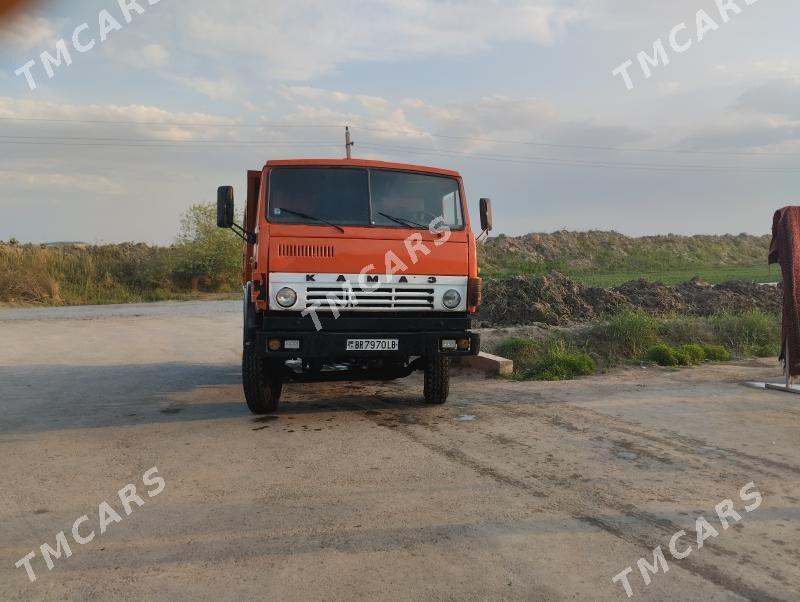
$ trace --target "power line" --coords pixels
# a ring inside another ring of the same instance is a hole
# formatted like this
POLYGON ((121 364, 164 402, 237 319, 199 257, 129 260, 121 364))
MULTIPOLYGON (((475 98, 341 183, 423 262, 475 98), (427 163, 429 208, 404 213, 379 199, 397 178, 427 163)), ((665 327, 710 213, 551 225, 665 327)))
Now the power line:
POLYGON ((0 135, 0 143, 7 139, 9 143, 14 143, 19 140, 24 141, 41 141, 48 143, 58 144, 63 141, 70 142, 133 142, 175 144, 192 144, 196 143, 211 144, 228 144, 283 145, 292 146, 297 145, 301 146, 308 145, 326 145, 332 143, 328 140, 321 141, 309 140, 266 142, 262 140, 239 140, 227 138, 207 139, 167 140, 148 138, 104 137, 69 136, 38 136, 16 135, 0 135))
MULTIPOLYGON (((794 173, 798 170, 793 167, 769 167, 729 165, 690 165, 635 163, 623 161, 589 160, 534 156, 523 156, 492 153, 479 153, 422 147, 396 146, 379 143, 364 142, 359 145, 365 148, 390 152, 401 152, 462 157, 496 162, 549 165, 554 166, 656 171, 665 172, 711 172, 794 173)), ((50 146, 144 148, 226 148, 249 147, 262 148, 285 147, 333 147, 337 145, 329 141, 272 141, 223 139, 164 140, 141 138, 73 136, 35 136, 3 134, 0 138, 0 145, 50 146)))
POLYGON ((623 162, 591 161, 576 159, 563 159, 544 157, 533 157, 491 154, 479 154, 466 152, 429 149, 418 147, 401 147, 361 142, 361 147, 384 151, 408 152, 446 156, 455 156, 490 161, 529 164, 538 164, 558 166, 577 166, 618 169, 661 171, 722 172, 787 173, 796 173, 798 168, 790 167, 783 168, 710 165, 666 165, 623 162))
POLYGON ((191 141, 161 142, 157 141, 136 143, 127 142, 115 143, 110 142, 72 141, 36 141, 24 140, 20 141, 8 140, 0 140, 0 145, 50 146, 64 146, 118 148, 134 148, 138 147, 155 148, 235 148, 240 147, 261 148, 306 146, 311 147, 337 147, 341 145, 330 142, 310 142, 306 143, 298 142, 282 142, 232 141, 208 142, 195 144, 191 141))
MULTIPOLYGON (((596 150, 622 152, 638 152, 684 154, 736 156, 800 156, 800 153, 737 152, 731 151, 705 151, 699 150, 677 149, 633 148, 609 146, 549 143, 541 142, 474 137, 438 134, 425 134, 429 137, 434 138, 472 142, 477 142, 495 144, 502 144, 525 145, 552 148, 560 148, 578 150, 596 150)), ((356 128, 358 129, 382 133, 404 134, 403 130, 395 130, 379 128, 356 128)))
MULTIPOLYGON (((441 149, 433 149, 418 147, 402 147, 364 142, 359 145, 367 149, 389 152, 402 152, 466 158, 487 161, 522 164, 536 164, 553 166, 655 171, 662 172, 673 172, 678 171, 694 173, 715 172, 719 173, 740 172, 763 173, 795 173, 798 169, 791 167, 751 167, 716 165, 679 165, 636 163, 620 161, 612 161, 569 159, 492 154, 483 154, 441 149)), ((162 148, 167 149, 250 148, 304 147, 329 148, 338 148, 338 144, 327 141, 286 141, 276 142, 245 140, 206 139, 174 141, 151 140, 140 138, 47 137, 22 137, 1 135, 0 145, 51 146, 118 148, 162 148)))
MULTIPOLYGON (((447 140, 454 140, 478 143, 503 144, 533 146, 548 148, 559 148, 577 150, 591 150, 613 152, 665 153, 670 154, 737 156, 751 156, 755 157, 768 156, 800 156, 800 153, 784 153, 698 150, 665 148, 635 148, 582 144, 564 144, 533 141, 476 137, 428 133, 425 137, 447 140)), ((209 123, 119 120, 98 120, 18 117, 0 117, 2 121, 90 124, 97 125, 136 125, 186 127, 272 128, 327 129, 342 129, 349 124, 292 124, 268 122, 256 123, 214 122, 209 123)), ((409 136, 405 130, 397 129, 350 126, 356 129, 372 132, 409 136)))
POLYGON ((98 125, 148 125, 190 127, 212 127, 257 128, 267 127, 276 128, 342 128, 346 125, 305 124, 263 123, 240 123, 230 122, 222 123, 174 122, 152 121, 118 120, 97 120, 75 119, 41 118, 0 117, 0 121, 40 122, 55 123, 93 124, 98 125))

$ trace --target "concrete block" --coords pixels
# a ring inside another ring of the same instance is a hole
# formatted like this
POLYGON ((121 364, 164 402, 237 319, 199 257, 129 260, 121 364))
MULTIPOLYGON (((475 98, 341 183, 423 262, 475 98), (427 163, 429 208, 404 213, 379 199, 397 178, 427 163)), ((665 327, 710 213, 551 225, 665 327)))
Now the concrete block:
POLYGON ((513 370, 513 361, 505 358, 483 352, 476 356, 470 356, 461 358, 461 365, 466 368, 480 370, 490 374, 505 376, 512 374, 513 370))

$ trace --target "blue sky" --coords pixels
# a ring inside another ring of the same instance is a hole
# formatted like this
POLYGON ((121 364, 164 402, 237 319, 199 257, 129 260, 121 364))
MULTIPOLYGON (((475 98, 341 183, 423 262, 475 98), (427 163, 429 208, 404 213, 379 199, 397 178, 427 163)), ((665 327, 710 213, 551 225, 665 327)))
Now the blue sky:
POLYGON ((235 3, 138 0, 143 11, 126 24, 118 0, 81 0, 69 2, 35 2, 2 26, 0 37, 0 208, 0 239, 170 242, 181 214, 191 203, 213 200, 218 184, 233 184, 242 193, 245 172, 272 158, 342 155, 343 124, 352 125, 358 156, 458 168, 464 176, 473 213, 481 196, 494 198, 496 233, 519 234, 560 229, 614 229, 628 234, 768 232, 773 209, 800 201, 800 43, 796 34, 800 5, 789 0, 734 1, 725 24, 715 0, 461 0, 240 1, 235 3), (46 77, 39 56, 64 38, 74 61, 46 77), (645 80, 636 57, 641 50, 652 53, 655 40, 663 40, 670 63, 656 66, 645 80), (100 44, 98 14, 105 9, 123 26, 100 44), (680 42, 691 40, 693 46, 681 54, 669 48, 669 31, 684 21, 680 42), (84 54, 74 50, 71 39, 75 28, 86 21, 82 44, 95 37, 97 44, 84 54), (695 15, 702 9, 718 26, 698 42, 695 15), (610 72, 628 58, 632 60, 633 91, 610 72), (33 58, 36 91, 13 72, 33 58))

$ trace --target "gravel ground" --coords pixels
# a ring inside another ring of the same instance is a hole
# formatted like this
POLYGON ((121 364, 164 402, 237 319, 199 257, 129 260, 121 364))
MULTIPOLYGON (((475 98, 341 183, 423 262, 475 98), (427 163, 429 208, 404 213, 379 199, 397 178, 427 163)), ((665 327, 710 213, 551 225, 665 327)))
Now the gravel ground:
POLYGON ((285 403, 275 416, 258 419, 246 413, 239 381, 240 307, 236 302, 0 311, 0 510, 0 600, 56 599, 495 600, 625 600, 625 592, 610 579, 628 566, 635 598, 647 600, 793 600, 800 590, 800 396, 745 387, 741 383, 779 376, 775 362, 736 363, 681 370, 629 369, 567 383, 518 383, 462 373, 454 378, 450 404, 438 408, 422 405, 420 376, 386 384, 288 385, 285 403), (670 567, 646 587, 635 562, 661 545, 670 567), (47 570, 39 548, 65 529, 72 553, 47 570), (724 531, 713 508, 728 497, 743 518, 724 531), (117 490, 134 483, 145 504, 126 515, 117 490), (704 515, 719 533, 697 550, 694 531, 697 517, 704 515), (764 497, 760 506, 748 514, 738 492, 751 480, 764 497), (677 547, 694 547, 688 558, 675 562, 667 551, 671 536, 682 528, 688 532, 677 547), (166 483, 163 491, 150 498, 142 475, 155 465, 166 483), (100 534, 98 505, 106 500, 121 517, 100 534), (97 533, 92 542, 77 546, 69 531, 82 514, 88 517, 78 534, 97 533), (35 583, 14 563, 34 549, 35 583))

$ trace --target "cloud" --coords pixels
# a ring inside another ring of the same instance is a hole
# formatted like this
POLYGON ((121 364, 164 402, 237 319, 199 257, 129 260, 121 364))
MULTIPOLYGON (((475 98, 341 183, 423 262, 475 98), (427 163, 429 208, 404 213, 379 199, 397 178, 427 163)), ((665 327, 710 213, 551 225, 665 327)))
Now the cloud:
MULTIPOLYGON (((607 123, 594 119, 576 118, 549 102, 536 98, 487 97, 455 103, 433 103, 413 98, 394 100, 305 86, 285 86, 280 93, 291 107, 280 120, 282 124, 293 124, 304 127, 319 125, 325 128, 313 133, 317 139, 326 138, 338 143, 341 134, 334 128, 352 125, 358 153, 363 156, 365 152, 394 151, 405 152, 412 157, 418 152, 425 154, 452 152, 456 154, 498 152, 514 155, 526 155, 538 144, 564 146, 553 150, 561 156, 570 153, 569 145, 621 146, 647 139, 652 133, 625 125, 607 123), (531 145, 507 143, 503 141, 533 142, 531 145)), ((271 139, 287 139, 310 135, 311 130, 288 131, 279 129, 268 133, 271 139)))
POLYGON ((51 173, 12 171, 0 170, 0 184, 5 188, 10 188, 20 190, 55 191, 62 193, 66 191, 89 192, 97 194, 121 194, 124 189, 119 183, 107 177, 90 174, 72 173, 51 173))
POLYGON ((304 99, 318 101, 324 101, 343 104, 350 103, 356 103, 366 109, 379 111, 387 109, 390 103, 386 99, 376 96, 352 94, 337 91, 333 91, 307 86, 284 86, 282 90, 283 96, 289 100, 293 100, 304 99))
POLYGON ((160 44, 153 44, 149 44, 142 48, 141 55, 144 61, 151 66, 163 66, 169 61, 169 54, 165 47, 160 44))
POLYGON ((166 48, 161 44, 157 43, 151 43, 143 46, 131 45, 124 46, 116 45, 106 46, 104 49, 108 57, 120 63, 126 67, 134 67, 138 69, 158 70, 168 64, 170 60, 170 55, 166 48))
POLYGON ((196 92, 213 100, 230 100, 236 98, 239 93, 239 86, 234 81, 226 79, 214 79, 199 77, 191 77, 169 73, 162 73, 163 77, 181 84, 196 92))
POLYGON ((758 120, 730 125, 711 127, 696 131, 691 135, 684 139, 680 146, 689 150, 727 150, 739 152, 786 152, 800 149, 800 124, 792 124, 780 122, 758 120))
POLYGON ((0 45, 7 46, 21 52, 33 50, 47 50, 54 46, 59 37, 57 33, 57 27, 52 21, 42 16, 25 13, 21 13, 14 19, 0 27, 0 45))
POLYGON ((199 52, 215 57, 221 48, 226 51, 225 60, 231 60, 231 54, 251 59, 264 77, 287 81, 305 81, 334 71, 339 65, 352 61, 399 61, 429 56, 464 55, 501 43, 519 42, 543 45, 552 45, 569 23, 578 18, 578 13, 572 8, 560 8, 556 0, 472 0, 433 2, 422 0, 389 0, 379 3, 360 0, 337 2, 314 0, 300 3, 268 2, 261 0, 243 0, 234 4, 212 3, 198 11, 193 3, 187 11, 189 43, 199 52))
POLYGON ((291 106, 281 120, 283 125, 299 125, 338 126, 351 125, 359 129, 383 140, 411 140, 428 139, 428 134, 419 125, 412 122, 402 107, 383 97, 368 95, 351 94, 338 91, 306 86, 284 86, 281 90, 281 97, 291 106))
MULTIPOLYGON (((149 105, 81 104, 58 103, 24 98, 0 97, 0 117, 8 134, 26 135, 30 134, 56 136, 64 132, 80 135, 86 131, 84 121, 94 122, 92 135, 97 135, 98 128, 112 128, 115 135, 122 137, 134 135, 145 139, 162 140, 189 140, 220 134, 219 123, 233 122, 231 118, 196 112, 175 112, 149 105), (115 124, 107 122, 124 122, 115 124)), ((235 131, 229 128, 228 133, 235 131)))
MULTIPOLYGON (((647 138, 648 133, 626 126, 601 123, 591 119, 575 119, 549 102, 536 98, 525 98, 519 99, 495 96, 481 98, 474 101, 436 105, 413 99, 405 100, 403 104, 410 110, 417 111, 429 120, 432 134, 445 138, 453 136, 462 151, 484 151, 496 149, 500 143, 494 141, 501 140, 567 145, 571 144, 622 145, 647 138)), ((514 145, 518 153, 519 145, 514 145)))
POLYGON ((740 95, 736 107, 742 110, 787 117, 794 119, 800 119, 800 78, 786 78, 769 81, 752 87, 740 95))

